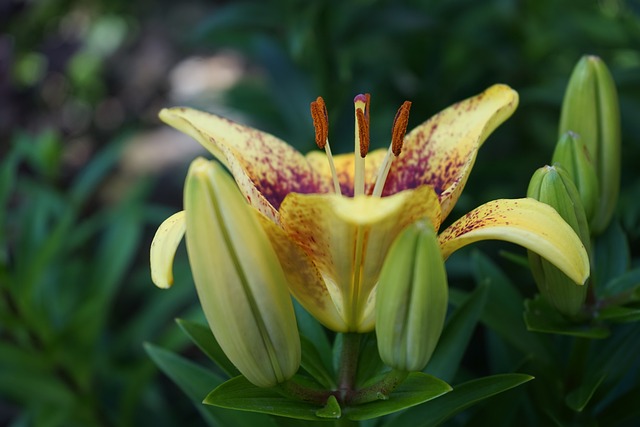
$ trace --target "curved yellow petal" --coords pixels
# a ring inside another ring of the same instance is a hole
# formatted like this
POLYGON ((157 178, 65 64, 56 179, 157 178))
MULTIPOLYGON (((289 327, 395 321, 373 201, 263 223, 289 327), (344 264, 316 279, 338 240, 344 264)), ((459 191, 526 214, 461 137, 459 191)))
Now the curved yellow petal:
POLYGON ((302 248, 289 238, 281 227, 263 215, 259 215, 259 219, 271 242, 277 255, 288 282, 290 292, 305 308, 315 318, 328 328, 335 331, 345 329, 344 321, 334 304, 320 273, 311 259, 302 248))
MULTIPOLYGON (((333 155, 333 159, 341 189, 342 195, 352 197, 354 193, 355 159, 353 153, 333 155)), ((386 149, 377 149, 367 154, 365 161, 365 194, 371 194, 373 190, 379 169, 382 162, 387 151, 386 149)), ((326 182, 331 183, 332 178, 328 160, 326 154, 321 151, 316 150, 307 154, 306 157, 312 167, 326 182)))
POLYGON ((188 108, 178 107, 160 111, 160 118, 166 123, 196 139, 230 170, 244 195, 254 207, 272 219, 277 220, 277 210, 285 196, 290 192, 307 193, 327 192, 330 187, 315 172, 302 154, 281 140, 271 135, 215 115, 188 108))
POLYGON ((553 264, 578 284, 584 284, 589 275, 589 260, 585 248, 573 230, 554 209, 547 205, 530 198, 521 199, 504 199, 491 201, 473 210, 455 222, 440 234, 439 239, 443 255, 446 259, 454 251, 471 243, 482 240, 502 240, 518 244, 538 254, 553 264))
POLYGON ((457 201, 464 187, 475 160, 477 151, 488 136, 515 111, 518 104, 518 93, 505 85, 494 85, 478 95, 455 104, 439 113, 414 129, 406 135, 401 153, 392 165, 385 187, 383 195, 392 194, 408 188, 414 188, 425 184, 432 185, 439 196, 442 207, 442 218, 446 218, 457 201))
POLYGON ((280 211, 281 224, 286 234, 304 250, 316 266, 324 281, 332 301, 343 320, 343 327, 337 331, 367 332, 373 329, 375 314, 373 308, 375 297, 375 288, 383 261, 391 244, 399 232, 409 224, 421 218, 429 218, 437 229, 440 223, 440 207, 435 193, 431 187, 423 186, 414 190, 409 190, 384 198, 365 196, 351 198, 335 195, 311 195, 291 194, 283 201, 280 211))
POLYGON ((176 250, 182 240, 186 230, 185 211, 180 211, 167 218, 160 226, 156 232, 153 239, 150 250, 150 265, 152 281, 157 286, 161 288, 168 288, 172 286, 173 282, 172 268, 176 250))

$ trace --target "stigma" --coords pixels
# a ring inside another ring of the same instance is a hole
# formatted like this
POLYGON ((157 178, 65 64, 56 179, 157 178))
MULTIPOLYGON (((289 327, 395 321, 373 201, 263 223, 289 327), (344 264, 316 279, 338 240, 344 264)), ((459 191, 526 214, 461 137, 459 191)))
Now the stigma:
MULTIPOLYGON (((354 141, 354 197, 365 195, 365 178, 366 158, 370 144, 370 94, 359 94, 354 99, 355 126, 354 141)), ((394 119, 391 134, 391 142, 384 158, 379 167, 371 195, 375 197, 381 197, 384 186, 393 161, 400 155, 407 127, 411 102, 405 101, 398 110, 394 119)), ((315 131, 315 140, 318 147, 325 150, 330 167, 335 193, 341 195, 341 190, 328 139, 328 116, 325 101, 319 96, 311 105, 311 114, 315 131)))

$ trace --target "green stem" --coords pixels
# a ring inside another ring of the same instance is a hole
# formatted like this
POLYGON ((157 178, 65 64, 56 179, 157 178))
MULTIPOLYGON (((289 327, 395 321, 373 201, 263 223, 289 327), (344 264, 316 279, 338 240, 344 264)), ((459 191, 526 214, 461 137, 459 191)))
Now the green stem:
POLYGON ((342 336, 342 346, 340 358, 340 365, 338 375, 338 389, 339 395, 337 396, 339 401, 345 401, 348 395, 354 390, 360 349, 360 334, 354 333, 344 333, 342 336))
POLYGON ((405 371, 393 369, 384 376, 381 380, 374 384, 356 391, 351 397, 349 404, 356 405, 379 400, 387 400, 390 394, 394 390, 405 380, 409 373, 408 371, 405 371))

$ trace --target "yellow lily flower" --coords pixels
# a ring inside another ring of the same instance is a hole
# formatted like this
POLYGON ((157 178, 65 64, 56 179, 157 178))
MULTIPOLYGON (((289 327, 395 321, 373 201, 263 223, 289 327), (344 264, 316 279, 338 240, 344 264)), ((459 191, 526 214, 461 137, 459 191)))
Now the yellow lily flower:
MULTIPOLYGON (((480 94, 447 108, 405 135, 410 103, 402 104, 393 125, 391 147, 369 152, 369 96, 359 95, 355 98, 355 153, 332 156, 329 145, 326 108, 321 98, 311 104, 317 144, 327 153, 316 151, 305 156, 276 137, 214 115, 186 108, 165 109, 159 114, 163 121, 195 138, 229 169, 249 204, 262 213, 259 218, 277 253, 288 280, 291 293, 315 317, 328 328, 341 332, 368 332, 374 328, 376 287, 382 265, 391 244, 404 228, 419 219, 429 219, 436 232, 459 198, 476 158, 477 151, 490 133, 513 113, 518 103, 518 94, 506 85, 495 85, 480 94)), ((444 258, 472 241, 495 239, 515 242, 543 256, 578 283, 584 283, 589 271, 587 255, 578 237, 553 209, 532 199, 494 201, 475 209, 440 234, 439 239, 444 258)), ((171 280, 170 267, 182 225, 173 219, 175 232, 157 233, 158 246, 163 247, 151 261, 157 286, 168 286, 171 280)))

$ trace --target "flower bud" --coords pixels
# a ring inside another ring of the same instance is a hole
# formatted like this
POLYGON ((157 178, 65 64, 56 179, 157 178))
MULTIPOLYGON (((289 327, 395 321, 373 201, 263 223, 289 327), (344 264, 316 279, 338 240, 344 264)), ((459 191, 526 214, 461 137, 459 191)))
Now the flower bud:
POLYGON ((584 211, 588 222, 593 221, 593 216, 598 206, 598 181, 595 168, 588 151, 580 136, 570 131, 563 134, 556 145, 552 160, 552 164, 559 164, 572 180, 578 190, 584 211))
POLYGON ((447 307, 448 293, 446 273, 436 233, 429 221, 419 221, 408 227, 399 234, 392 245, 383 265, 377 289, 376 304, 376 332, 380 357, 384 363, 395 369, 405 371, 421 371, 427 364, 435 348, 443 328, 447 307))
POLYGON ((617 93, 612 77, 603 61, 595 56, 583 56, 575 67, 566 90, 562 107, 559 133, 561 135, 568 131, 572 131, 580 135, 595 166, 599 190, 599 199, 590 223, 592 232, 597 234, 603 231, 608 225, 615 209, 619 192, 620 180, 620 117, 617 93))
MULTIPOLYGON (((527 195, 553 207, 560 215, 574 230, 589 254, 589 231, 587 221, 577 188, 566 172, 560 166, 545 166, 535 172, 530 182, 527 195)), ((570 316, 574 316, 578 313, 586 298, 587 286, 582 283, 577 284, 548 261, 533 252, 529 251, 528 256, 531 269, 540 293, 561 313, 570 316)))
POLYGON ((191 165, 185 185, 186 237, 188 255, 198 295, 211 330, 228 358, 250 382, 261 387, 270 387, 289 379, 295 374, 300 364, 300 343, 295 316, 285 277, 276 254, 258 220, 256 211, 249 206, 233 181, 219 164, 198 158, 191 165))

